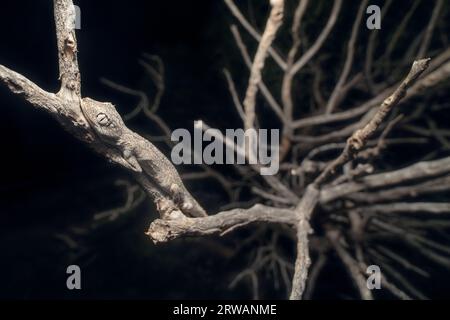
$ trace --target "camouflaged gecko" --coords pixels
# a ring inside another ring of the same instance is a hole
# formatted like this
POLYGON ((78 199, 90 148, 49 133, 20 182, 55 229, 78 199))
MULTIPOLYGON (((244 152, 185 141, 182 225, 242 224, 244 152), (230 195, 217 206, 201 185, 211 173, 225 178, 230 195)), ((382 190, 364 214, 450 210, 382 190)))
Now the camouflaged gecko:
POLYGON ((169 196, 174 203, 186 215, 195 217, 206 216, 205 211, 190 194, 185 187, 172 163, 151 143, 139 135, 127 128, 122 119, 112 104, 100 102, 87 98, 83 98, 81 106, 84 115, 94 131, 101 141, 111 148, 108 156, 113 161, 123 164, 125 159, 127 168, 137 173, 143 172, 165 195, 169 196))

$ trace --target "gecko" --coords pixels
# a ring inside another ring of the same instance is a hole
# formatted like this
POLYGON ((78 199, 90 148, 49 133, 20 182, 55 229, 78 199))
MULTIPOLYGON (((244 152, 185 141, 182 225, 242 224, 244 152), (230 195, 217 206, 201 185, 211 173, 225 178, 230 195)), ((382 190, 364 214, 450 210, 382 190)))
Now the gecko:
POLYGON ((186 188, 172 163, 151 143, 141 136, 127 128, 124 122, 119 114, 113 104, 106 102, 99 102, 89 98, 83 98, 81 102, 81 109, 89 124, 98 138, 112 150, 108 156, 115 162, 120 163, 126 162, 126 167, 136 173, 144 173, 166 195, 170 197, 174 204, 178 206, 180 210, 188 216, 197 217, 207 216, 204 210, 190 194, 186 188))

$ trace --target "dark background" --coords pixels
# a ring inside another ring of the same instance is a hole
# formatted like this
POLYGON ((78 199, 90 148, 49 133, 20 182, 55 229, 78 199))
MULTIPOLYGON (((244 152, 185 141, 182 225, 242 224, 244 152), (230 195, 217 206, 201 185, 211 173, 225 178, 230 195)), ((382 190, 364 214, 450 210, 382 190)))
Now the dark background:
MULTIPOLYGON (((218 252, 214 238, 207 241, 182 240, 166 245, 154 246, 144 233, 154 215, 153 205, 148 201, 123 221, 78 239, 81 249, 72 252, 57 236, 76 226, 88 224, 94 213, 122 204, 124 195, 112 185, 116 179, 129 179, 125 173, 109 164, 67 133, 50 117, 12 94, 0 85, 0 134, 2 146, 0 176, 0 298, 26 299, 59 298, 157 298, 250 298, 248 288, 240 286, 232 290, 227 287, 233 276, 249 263, 246 257, 226 257, 218 252), (82 267, 82 290, 72 292, 66 289, 66 266, 75 263, 82 267)), ((134 0, 122 1, 100 0, 77 0, 82 12, 82 29, 77 31, 83 96, 115 103, 122 114, 130 110, 137 101, 113 91, 100 83, 100 78, 104 77, 134 88, 153 90, 138 63, 143 52, 159 55, 164 61, 166 72, 166 92, 161 103, 161 114, 173 128, 191 126, 194 120, 207 118, 210 125, 222 128, 239 119, 233 107, 221 70, 233 64, 239 57, 229 31, 229 23, 233 20, 221 0, 180 0, 158 1, 134 0)), ((0 63, 26 76, 46 90, 57 92, 59 84, 52 0, 3 0, 0 5, 0 63)), ((198 183, 192 183, 188 186, 209 210, 216 210, 226 200, 220 190, 198 183)), ((343 284, 341 267, 337 266, 325 272, 321 297, 336 297, 329 292, 343 284)), ((437 297, 445 297, 449 282, 442 278, 424 285, 437 297)), ((137 120, 128 125, 139 132, 152 130, 150 122, 137 120)), ((285 291, 272 289, 272 282, 268 279, 267 297, 285 298, 285 291)), ((247 75, 244 67, 235 67, 233 74, 237 80, 245 82, 247 75)), ((354 21, 350 17, 342 22, 348 26, 354 21)), ((227 244, 233 245, 233 239, 224 239, 227 244)))

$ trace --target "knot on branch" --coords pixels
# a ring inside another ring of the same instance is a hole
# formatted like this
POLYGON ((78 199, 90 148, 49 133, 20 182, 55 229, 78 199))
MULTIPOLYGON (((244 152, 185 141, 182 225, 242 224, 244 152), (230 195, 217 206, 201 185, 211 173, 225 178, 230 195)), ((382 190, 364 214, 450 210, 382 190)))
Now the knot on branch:
POLYGON ((148 230, 146 234, 150 237, 155 244, 167 242, 176 238, 186 230, 192 224, 191 219, 184 216, 179 210, 170 212, 170 214, 166 215, 164 219, 157 219, 151 223, 148 230))
POLYGON ((157 211, 163 219, 173 219, 180 218, 180 216, 184 216, 184 214, 183 213, 179 211, 178 207, 175 205, 173 201, 167 198, 163 198, 156 201, 156 203, 157 211))
POLYGON ((65 40, 65 52, 73 56, 76 51, 76 42, 73 35, 71 34, 69 34, 67 38, 65 40))
POLYGON ((171 229, 167 221, 162 219, 158 219, 151 223, 151 224, 146 234, 150 237, 154 244, 156 244, 169 241, 172 237, 171 236, 171 229))
POLYGON ((363 130, 359 129, 360 130, 355 131, 355 133, 349 138, 347 143, 349 148, 352 153, 358 152, 364 147, 365 143, 365 134, 363 130))

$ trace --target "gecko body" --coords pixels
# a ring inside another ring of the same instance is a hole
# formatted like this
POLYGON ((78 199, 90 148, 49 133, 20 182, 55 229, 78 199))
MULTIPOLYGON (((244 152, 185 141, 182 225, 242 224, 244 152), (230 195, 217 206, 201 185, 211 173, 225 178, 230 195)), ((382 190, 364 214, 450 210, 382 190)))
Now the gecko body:
MULTIPOLYGON (((184 214, 195 217, 206 216, 204 210, 190 194, 185 187, 174 166, 156 147, 147 140, 127 128, 125 124, 113 105, 109 103, 100 102, 87 98, 83 98, 81 105, 82 111, 93 130, 100 140, 113 150, 109 156, 114 160, 124 160, 127 164, 127 168, 137 173, 144 173, 167 197, 168 195, 184 214)), ((115 161, 122 164, 124 161, 115 161)))

